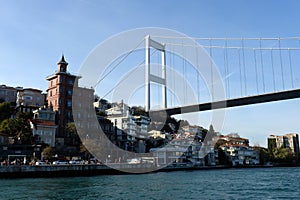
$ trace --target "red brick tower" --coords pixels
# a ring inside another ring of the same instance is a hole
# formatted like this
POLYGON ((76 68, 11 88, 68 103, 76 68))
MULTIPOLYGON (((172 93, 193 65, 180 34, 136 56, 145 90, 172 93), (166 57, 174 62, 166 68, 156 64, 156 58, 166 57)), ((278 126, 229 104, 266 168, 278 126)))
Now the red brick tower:
POLYGON ((55 112, 56 110, 56 119, 58 127, 57 138, 66 138, 65 132, 65 128, 66 124, 73 121, 72 112, 72 100, 73 88, 78 86, 77 76, 70 74, 67 70, 68 63, 65 61, 64 54, 61 59, 57 64, 58 68, 55 74, 51 75, 46 78, 49 82, 47 93, 47 98, 48 106, 52 107, 55 112))

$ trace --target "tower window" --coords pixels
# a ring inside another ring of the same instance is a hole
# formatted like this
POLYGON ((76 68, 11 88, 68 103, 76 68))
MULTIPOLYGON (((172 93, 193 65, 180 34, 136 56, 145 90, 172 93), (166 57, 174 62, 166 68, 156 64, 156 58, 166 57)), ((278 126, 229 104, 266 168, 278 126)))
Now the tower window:
POLYGON ((72 107, 72 101, 70 100, 67 101, 67 106, 70 107, 72 107))
POLYGON ((73 83, 74 85, 73 80, 69 79, 68 82, 69 85, 73 85, 73 83))
POLYGON ((71 89, 67 89, 69 90, 67 91, 69 96, 73 95, 72 94, 72 90, 71 89))

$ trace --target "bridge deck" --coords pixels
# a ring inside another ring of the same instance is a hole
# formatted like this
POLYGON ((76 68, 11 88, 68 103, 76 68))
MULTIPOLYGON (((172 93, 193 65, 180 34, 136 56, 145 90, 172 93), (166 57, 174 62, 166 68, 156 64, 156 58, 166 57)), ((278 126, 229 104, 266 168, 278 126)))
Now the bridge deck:
POLYGON ((292 99, 296 98, 300 98, 300 89, 294 89, 296 90, 291 90, 273 93, 269 93, 260 95, 244 97, 240 98, 231 99, 220 101, 191 105, 179 107, 169 108, 163 110, 159 110, 149 111, 152 113, 166 112, 169 116, 179 114, 189 113, 194 112, 198 112, 217 109, 233 107, 248 105, 254 104, 271 102, 276 101, 292 99))

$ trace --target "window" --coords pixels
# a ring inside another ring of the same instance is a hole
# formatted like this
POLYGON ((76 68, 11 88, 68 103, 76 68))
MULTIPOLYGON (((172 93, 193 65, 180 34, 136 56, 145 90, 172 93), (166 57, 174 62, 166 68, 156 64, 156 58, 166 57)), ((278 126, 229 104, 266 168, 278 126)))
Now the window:
POLYGON ((39 116, 40 119, 46 119, 47 117, 48 116, 44 113, 40 113, 39 116))
POLYGON ((68 91, 67 92, 70 97, 72 94, 72 89, 68 89, 68 91))
POLYGON ((32 100, 33 99, 32 96, 24 96, 24 99, 27 100, 32 100))
POLYGON ((46 139, 45 143, 50 144, 52 143, 52 140, 50 138, 46 138, 46 139))
POLYGON ((49 114, 49 120, 54 120, 55 119, 55 115, 53 114, 49 114))
POLYGON ((60 83, 64 82, 63 81, 63 77, 61 75, 60 77, 60 83))
POLYGON ((72 107, 72 102, 73 101, 69 100, 67 102, 67 107, 72 107))
POLYGON ((73 80, 69 79, 68 82, 69 85, 73 85, 74 84, 73 80))

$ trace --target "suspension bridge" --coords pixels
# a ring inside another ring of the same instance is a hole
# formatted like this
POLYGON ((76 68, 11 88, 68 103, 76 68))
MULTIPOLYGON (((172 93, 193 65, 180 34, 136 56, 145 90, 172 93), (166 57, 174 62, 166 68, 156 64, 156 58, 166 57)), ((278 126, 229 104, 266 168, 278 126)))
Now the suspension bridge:
MULTIPOLYGON (((160 36, 150 36, 148 35, 133 49, 121 57, 110 66, 108 68, 97 83, 97 85, 110 76, 120 68, 126 68, 126 59, 133 60, 133 58, 143 57, 142 61, 132 65, 137 66, 134 70, 144 66, 145 72, 145 83, 144 87, 145 95, 144 104, 146 112, 165 112, 169 115, 173 115, 180 114, 225 108, 292 99, 296 98, 300 98, 300 89, 299 78, 300 70, 298 66, 300 59, 300 37, 264 38, 192 38, 160 36), (157 98, 156 103, 162 107, 158 109, 151 109, 151 99, 157 98), (130 57, 135 54, 131 59, 130 57)), ((103 99, 116 89, 124 81, 122 80, 109 89, 102 97, 103 99)), ((130 77, 125 75, 124 79, 130 77)))

